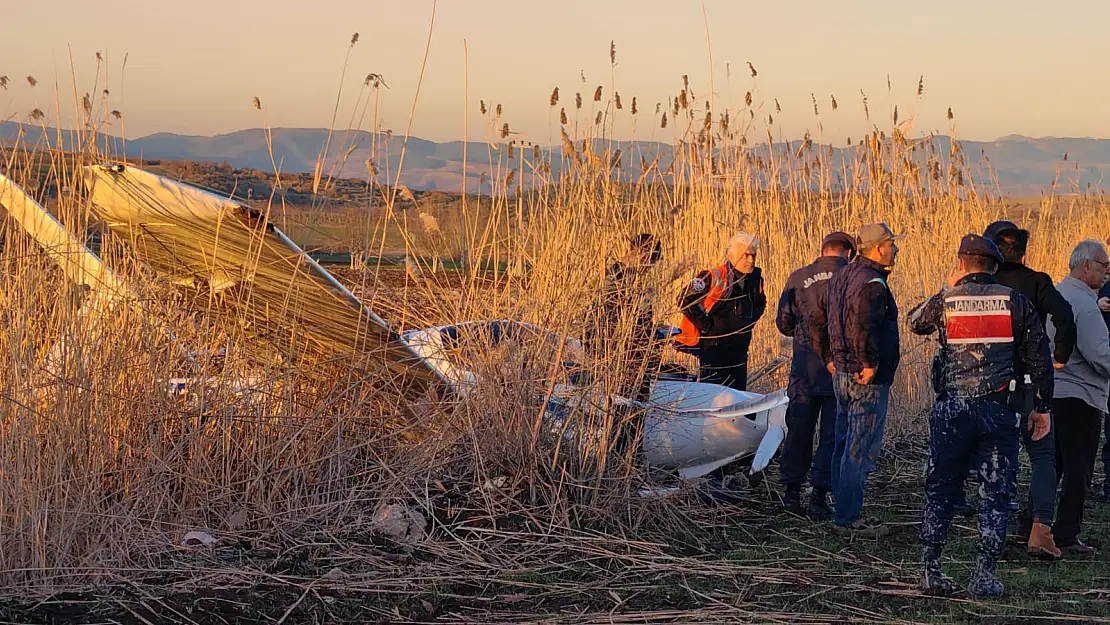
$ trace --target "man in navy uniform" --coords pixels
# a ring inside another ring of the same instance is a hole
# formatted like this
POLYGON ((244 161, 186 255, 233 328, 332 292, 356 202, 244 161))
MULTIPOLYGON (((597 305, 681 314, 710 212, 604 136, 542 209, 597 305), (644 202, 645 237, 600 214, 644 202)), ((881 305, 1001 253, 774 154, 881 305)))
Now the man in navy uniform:
POLYGON ((787 433, 780 462, 781 481, 785 489, 783 504, 788 511, 820 521, 828 520, 833 516, 828 501, 837 409, 831 377, 822 355, 829 353, 829 338, 826 314, 829 282, 834 273, 849 263, 856 253, 855 238, 841 231, 825 236, 821 248, 821 256, 812 263, 792 273, 779 300, 776 324, 782 335, 793 337, 793 354, 788 387, 789 405, 786 417, 787 433), (801 503, 801 491, 809 473, 812 489, 808 506, 804 508, 801 503), (820 425, 817 453, 814 457, 814 435, 819 421, 820 425))
POLYGON ((974 460, 980 482, 978 559, 967 589, 976 598, 996 598, 1004 594, 1004 586, 996 575, 996 563, 1002 552, 1011 503, 1015 495, 1021 427, 1033 430, 1032 440, 1040 440, 1049 432, 1049 412, 1054 390, 1052 362, 1049 343, 1035 308, 1024 295, 997 282, 993 276, 1004 259, 992 241, 971 233, 960 242, 958 269, 948 277, 946 288, 910 312, 911 331, 922 336, 938 332, 944 361, 937 399, 930 418, 930 457, 921 530, 923 549, 923 588, 928 592, 944 594, 954 589, 953 583, 941 573, 940 559, 953 515, 953 503, 966 478, 969 461, 974 460), (1021 370, 1031 378, 1034 409, 1027 420, 1020 414, 1022 399, 1016 374, 1021 370))

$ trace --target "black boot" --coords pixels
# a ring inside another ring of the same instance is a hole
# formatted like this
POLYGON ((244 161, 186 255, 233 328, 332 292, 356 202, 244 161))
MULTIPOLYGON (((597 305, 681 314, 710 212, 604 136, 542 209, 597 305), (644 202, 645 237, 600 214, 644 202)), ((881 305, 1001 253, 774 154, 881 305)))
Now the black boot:
POLYGON ((785 510, 793 514, 800 516, 805 516, 805 510, 800 503, 801 493, 801 485, 787 485, 783 498, 783 505, 785 510))
POLYGON ((923 550, 923 569, 921 585, 924 592, 935 595, 945 595, 951 593, 955 590, 955 585, 950 579, 943 575, 940 560, 940 550, 926 546, 923 550))
POLYGON ((979 554, 976 564, 976 568, 967 586, 968 592, 977 599, 989 599, 1002 597, 1004 593, 1004 584, 996 577, 996 558, 979 554))
POLYGON ((828 491, 822 488, 814 487, 812 490, 806 514, 811 520, 819 522, 828 521, 833 518, 833 512, 828 502, 828 491))

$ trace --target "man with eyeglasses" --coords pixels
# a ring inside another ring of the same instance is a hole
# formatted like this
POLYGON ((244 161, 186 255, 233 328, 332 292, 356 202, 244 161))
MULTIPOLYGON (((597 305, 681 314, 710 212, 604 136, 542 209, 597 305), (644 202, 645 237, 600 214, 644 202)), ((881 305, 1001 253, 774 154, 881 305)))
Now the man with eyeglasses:
MULTIPOLYGON (((1099 435, 1110 395, 1110 342, 1098 302, 1098 293, 1106 284, 1110 262, 1105 244, 1096 240, 1084 240, 1076 246, 1069 260, 1070 273, 1056 287, 1068 301, 1073 311, 1077 333, 1076 348, 1063 368, 1055 370, 1055 386, 1053 409, 1055 419, 1057 478, 1062 484, 1053 531, 1057 545, 1065 554, 1092 555, 1097 551, 1080 539, 1084 503, 1091 483, 1095 459, 1098 452, 1099 435)), ((1050 319, 1048 328, 1050 339, 1055 337, 1057 329, 1050 319)))
POLYGON ((742 232, 731 239, 728 246, 725 263, 713 269, 700 272, 680 296, 679 305, 682 316, 680 327, 681 333, 675 338, 677 350, 696 355, 699 360, 699 380, 724 385, 744 392, 747 388, 748 356, 754 326, 764 313, 767 302, 761 270, 755 263, 760 241, 753 235, 742 232))

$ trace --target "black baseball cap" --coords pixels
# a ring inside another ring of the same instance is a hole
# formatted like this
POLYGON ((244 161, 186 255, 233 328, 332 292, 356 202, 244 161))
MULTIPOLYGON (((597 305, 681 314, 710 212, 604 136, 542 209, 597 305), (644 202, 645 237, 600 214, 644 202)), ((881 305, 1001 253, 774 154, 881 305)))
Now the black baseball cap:
POLYGON ((995 259, 999 264, 1003 263, 1004 259, 993 241, 982 236, 973 233, 965 236, 960 243, 959 250, 959 255, 971 255, 984 256, 995 259))
POLYGON ((833 243, 840 243, 846 245, 853 255, 856 253, 857 247, 857 242, 855 237, 847 233, 840 231, 831 233, 824 237, 821 245, 822 249, 826 246, 833 243))
POLYGON ((1011 221, 1005 220, 1000 220, 994 222, 987 226, 983 233, 983 237, 993 242, 997 240, 998 235, 1004 231, 1011 230, 1023 235, 1028 236, 1028 231, 1024 230, 1011 221))

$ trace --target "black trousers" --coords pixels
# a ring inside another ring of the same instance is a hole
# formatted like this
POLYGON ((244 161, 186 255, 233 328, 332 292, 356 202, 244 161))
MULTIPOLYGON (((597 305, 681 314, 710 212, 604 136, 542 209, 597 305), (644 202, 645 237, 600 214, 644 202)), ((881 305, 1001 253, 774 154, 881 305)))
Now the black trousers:
POLYGON ((789 487, 801 487, 809 474, 812 486, 825 491, 831 490, 832 455, 835 445, 837 402, 835 396, 817 397, 798 395, 790 399, 786 416, 787 432, 780 461, 781 483, 789 487), (814 452, 814 437, 819 430, 816 456, 814 452))
POLYGON ((1056 454, 1057 480, 1061 487, 1053 532, 1057 545, 1065 547, 1075 544, 1080 534, 1086 495, 1091 482, 1098 449, 1103 417, 1102 411, 1079 399, 1071 398, 1058 398, 1053 401, 1054 423, 1056 430, 1056 454))
POLYGON ((741 391, 747 391, 748 359, 751 340, 751 333, 745 333, 726 342, 724 341, 699 349, 697 353, 699 360, 699 381, 723 385, 741 391))
MULTIPOLYGON (((652 385, 658 376, 661 364, 661 356, 657 348, 648 341, 644 341, 636 348, 631 350, 630 365, 636 368, 634 376, 622 384, 620 395, 638 402, 645 403, 650 402, 652 385)), ((627 455, 633 466, 637 466, 643 462, 643 436, 646 414, 646 408, 626 406, 617 410, 617 450, 627 455)))
POLYGON ((1110 498, 1110 402, 1108 402, 1103 429, 1105 434, 1106 440, 1102 448, 1101 459, 1103 466, 1104 477, 1103 486, 1103 493, 1104 497, 1110 498))

